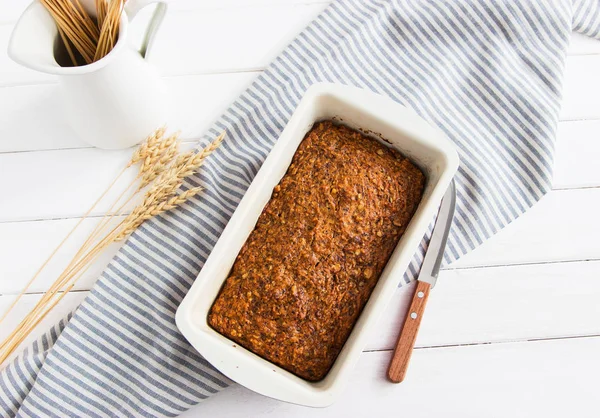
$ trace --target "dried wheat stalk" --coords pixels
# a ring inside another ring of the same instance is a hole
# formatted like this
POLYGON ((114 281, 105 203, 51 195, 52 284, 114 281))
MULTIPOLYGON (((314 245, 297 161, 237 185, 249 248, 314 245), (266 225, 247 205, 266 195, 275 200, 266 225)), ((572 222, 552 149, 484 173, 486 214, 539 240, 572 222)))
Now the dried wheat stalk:
POLYGON ((123 215, 127 205, 137 196, 139 192, 156 178, 176 156, 179 150, 178 132, 166 138, 163 138, 165 128, 160 128, 145 141, 136 151, 132 157, 126 168, 130 167, 139 162, 141 162, 140 170, 137 176, 132 181, 123 191, 107 211, 107 215, 100 221, 83 245, 79 252, 84 251, 90 243, 94 241, 106 228, 115 217, 123 215), (139 182, 138 188, 114 211, 115 207, 134 186, 138 180, 139 182))
POLYGON ((96 14, 97 24, 99 28, 102 28, 105 19, 107 14, 108 8, 108 4, 106 0, 96 0, 96 14))
POLYGON ((84 64, 89 64, 102 58, 110 52, 116 43, 118 36, 121 16, 124 8, 125 0, 96 0, 96 21, 89 15, 78 0, 40 0, 56 22, 59 34, 71 61, 74 66, 80 65, 75 54, 74 49, 83 58, 84 64))
MULTIPOLYGON (((0 319, 0 323, 5 319, 26 292, 44 269, 66 242, 112 188, 119 180, 126 170, 133 166, 141 161, 146 161, 151 154, 156 154, 154 150, 162 146, 163 138, 166 128, 162 126, 146 138, 136 150, 129 162, 113 180, 100 196, 80 219, 77 223, 62 240, 27 283, 15 299, 3 313, 0 319)), ((104 217, 92 232, 74 258, 79 257, 107 223, 108 223, 104 217)), ((142 168, 140 173, 122 193, 108 210, 109 214, 124 195, 135 183, 138 178, 145 174, 142 168)))
POLYGON ((94 61, 96 61, 107 55, 112 50, 117 39, 120 19, 124 5, 124 0, 110 0, 107 9, 106 16, 104 17, 102 25, 95 55, 94 56, 94 61))
MULTIPOLYGON (((202 166, 208 156, 218 148, 224 137, 223 133, 205 148, 197 152, 193 151, 178 154, 178 133, 164 138, 165 129, 161 128, 147 138, 137 149, 123 171, 128 169, 139 163, 141 168, 135 179, 139 184, 130 197, 121 208, 135 196, 147 187, 142 200, 125 218, 112 227, 108 232, 104 232, 110 223, 105 220, 112 219, 119 210, 108 214, 101 221, 68 265, 34 307, 5 340, 0 345, 0 364, 11 354, 35 327, 75 285, 79 279, 103 250, 111 244, 124 240, 145 221, 183 204, 201 191, 202 187, 196 187, 185 190, 180 190, 185 178, 194 173, 202 166)), ((124 196, 122 195, 113 206, 124 196)), ((132 187, 131 183, 126 190, 132 187)))

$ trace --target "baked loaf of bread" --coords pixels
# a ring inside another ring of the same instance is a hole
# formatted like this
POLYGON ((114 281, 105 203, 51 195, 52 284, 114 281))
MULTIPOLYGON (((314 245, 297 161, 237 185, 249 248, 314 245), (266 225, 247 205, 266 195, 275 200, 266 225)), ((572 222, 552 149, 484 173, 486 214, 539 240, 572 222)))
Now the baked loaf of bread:
POLYGON ((315 124, 301 143, 286 174, 275 188, 256 225, 238 255, 232 269, 210 311, 207 322, 218 332, 258 355, 309 381, 318 381, 325 377, 342 348, 400 237, 406 228, 421 199, 425 180, 421 170, 397 152, 354 130, 328 121, 315 124))

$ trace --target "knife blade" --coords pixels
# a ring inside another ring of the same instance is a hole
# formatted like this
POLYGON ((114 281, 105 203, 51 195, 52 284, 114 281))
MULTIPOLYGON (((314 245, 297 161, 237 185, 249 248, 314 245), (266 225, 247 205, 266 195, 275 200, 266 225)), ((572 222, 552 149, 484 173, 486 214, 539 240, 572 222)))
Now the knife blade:
POLYGON ((402 328, 400 332, 388 370, 388 378, 395 383, 399 383, 404 380, 416 338, 430 290, 435 286, 440 268, 454 214, 456 198, 454 179, 450 185, 442 200, 429 244, 417 281, 417 285, 402 328))
POLYGON ((456 197, 454 179, 443 198, 432 234, 420 272, 417 280, 426 282, 430 284, 431 288, 435 286, 443 257, 446 244, 454 214, 456 197))

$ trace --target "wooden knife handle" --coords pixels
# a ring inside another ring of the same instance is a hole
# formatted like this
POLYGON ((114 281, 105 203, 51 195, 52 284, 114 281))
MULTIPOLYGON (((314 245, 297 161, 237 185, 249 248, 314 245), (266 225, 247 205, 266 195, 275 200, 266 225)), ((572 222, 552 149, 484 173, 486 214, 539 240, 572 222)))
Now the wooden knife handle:
POLYGON ((417 285, 408 311, 402 328, 400 332, 388 370, 388 378, 395 383, 399 383, 404 380, 413 349, 430 290, 430 284, 425 282, 417 281, 417 285))

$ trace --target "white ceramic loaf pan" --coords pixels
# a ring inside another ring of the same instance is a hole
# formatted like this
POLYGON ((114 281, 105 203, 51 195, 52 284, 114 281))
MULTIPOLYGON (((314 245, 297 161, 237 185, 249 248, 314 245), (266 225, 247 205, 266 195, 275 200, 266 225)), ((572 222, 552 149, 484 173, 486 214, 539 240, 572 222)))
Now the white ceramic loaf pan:
POLYGON ((176 322, 182 333, 198 352, 216 368, 231 379, 258 393, 280 400, 313 407, 323 407, 332 404, 350 378, 351 373, 373 329, 397 288, 412 257, 424 235, 459 164, 459 159, 454 148, 441 131, 430 125, 411 110, 383 96, 357 88, 334 84, 317 84, 308 89, 279 139, 262 166, 207 260, 198 277, 177 311, 176 322), (408 227, 400 240, 349 337, 331 370, 323 380, 313 383, 302 379, 249 351, 213 330, 207 323, 208 313, 239 252, 272 194, 272 190, 284 175, 298 146, 315 122, 334 118, 348 126, 375 133, 374 137, 408 157, 426 173, 427 181, 423 197, 408 227))

